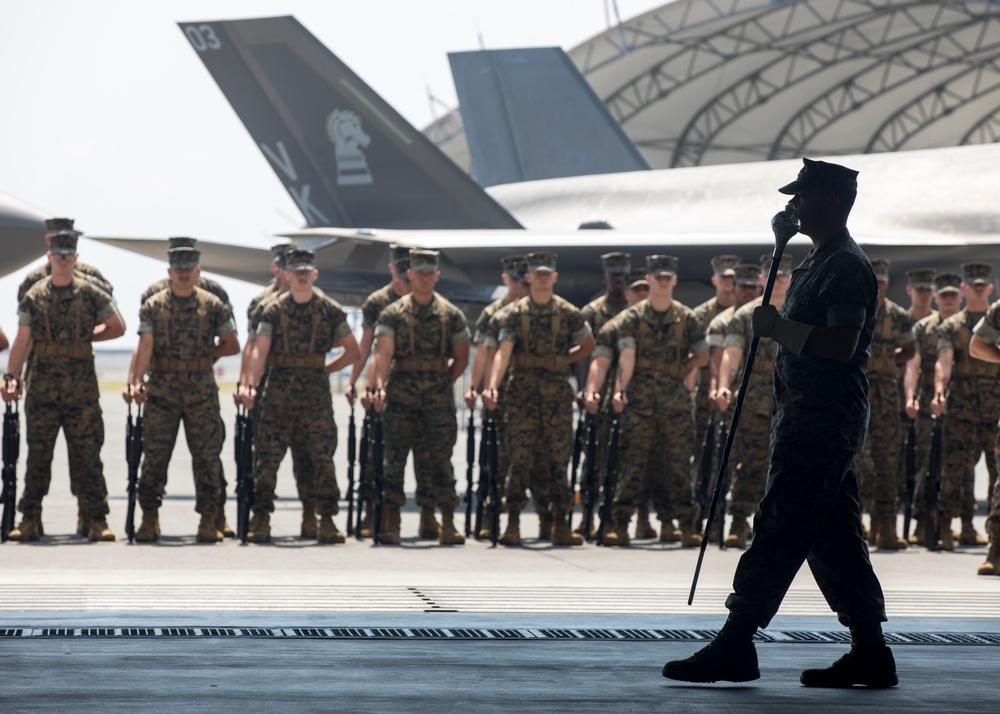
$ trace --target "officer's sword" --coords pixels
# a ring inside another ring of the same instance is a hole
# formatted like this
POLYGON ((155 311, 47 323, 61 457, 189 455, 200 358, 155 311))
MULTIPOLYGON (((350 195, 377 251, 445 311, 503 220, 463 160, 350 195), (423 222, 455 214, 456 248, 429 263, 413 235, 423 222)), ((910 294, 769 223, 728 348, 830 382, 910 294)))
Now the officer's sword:
MULTIPOLYGON (((755 334, 747 351, 741 383, 724 450, 719 466, 719 473, 704 529, 704 533, 688 599, 688 606, 692 604, 697 584, 707 547, 713 521, 724 484, 724 478, 741 414, 743 404, 752 372, 760 338, 755 334)), ((784 210, 775 215, 771 221, 775 242, 771 263, 762 299, 762 305, 769 305, 774 286, 780 266, 780 261, 785 248, 792 237, 798 233, 799 225, 794 206, 789 202, 784 210)))

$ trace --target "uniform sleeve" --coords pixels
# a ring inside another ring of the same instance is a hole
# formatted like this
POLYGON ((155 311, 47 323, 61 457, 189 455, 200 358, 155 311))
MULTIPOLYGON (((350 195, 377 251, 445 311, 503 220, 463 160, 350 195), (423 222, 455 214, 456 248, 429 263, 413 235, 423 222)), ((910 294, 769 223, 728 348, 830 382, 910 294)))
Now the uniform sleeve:
POLYGON ((276 301, 267 305, 260 314, 256 330, 256 336, 273 337, 274 331, 274 326, 278 319, 278 310, 280 303, 276 301))
POLYGON ((618 332, 618 346, 619 350, 636 350, 637 340, 638 319, 636 315, 630 312, 629 315, 622 319, 618 332))
POLYGON ((332 326, 333 341, 341 340, 352 332, 347 320, 347 316, 341 305, 332 299, 328 299, 328 319, 332 326))
POLYGON ((379 318, 379 309, 373 296, 369 296, 364 302, 361 307, 362 313, 362 325, 363 329, 374 330, 379 318))
POLYGON ((953 328, 953 322, 950 318, 935 328, 937 335, 937 347, 938 351, 945 349, 954 349, 955 332, 953 328))
POLYGON ((846 327, 863 330, 866 322, 868 306, 877 302, 877 283, 870 269, 855 256, 848 255, 842 260, 832 260, 826 275, 818 291, 818 297, 826 307, 826 322, 828 327, 846 327))
POLYGON ((976 325, 973 330, 973 333, 989 344, 1000 344, 1000 310, 998 310, 999 303, 991 307, 986 314, 976 325))
POLYGON ((226 335, 236 331, 236 325, 232 310, 228 302, 223 304, 220 299, 216 320, 216 326, 215 335, 220 338, 226 335))
POLYGON ((32 322, 32 302, 23 295, 19 301, 18 310, 18 325, 31 327, 32 322))
POLYGON ((516 331, 515 324, 520 311, 515 309, 504 309, 496 314, 493 319, 496 320, 498 329, 496 333, 496 337, 498 344, 504 342, 516 342, 516 331))
POLYGON ((385 335, 395 340, 396 330, 394 315, 394 311, 388 308, 380 313, 373 323, 375 336, 377 337, 385 335))
POLYGON ((705 340, 707 347, 724 347, 726 320, 728 316, 724 312, 712 319, 706 331, 705 340))
POLYGON ((730 346, 742 349, 746 349, 746 339, 747 313, 741 309, 734 316, 727 327, 724 339, 724 347, 730 346))
POLYGON ((142 303, 139 314, 139 323, 137 331, 140 335, 144 333, 153 333, 153 307, 150 301, 146 301, 142 303))
POLYGON ((593 333, 591 323, 586 320, 582 312, 574 308, 570 313, 571 340, 574 345, 579 344, 593 333))
POLYGON ((914 341, 913 333, 913 329, 915 322, 909 312, 897 306, 897 327, 899 335, 899 345, 908 345, 914 341))
POLYGON ((686 322, 685 329, 685 335, 688 341, 689 345, 688 351, 696 357, 708 351, 708 345, 706 340, 702 335, 699 321, 693 313, 688 313, 684 318, 686 322))
POLYGON ((485 307, 481 312, 476 321, 473 329, 472 344, 477 345, 482 344, 486 338, 490 317, 485 307))
POLYGON ((454 346, 470 341, 470 334, 466 319, 463 313, 456 308, 453 308, 450 323, 450 344, 454 346))

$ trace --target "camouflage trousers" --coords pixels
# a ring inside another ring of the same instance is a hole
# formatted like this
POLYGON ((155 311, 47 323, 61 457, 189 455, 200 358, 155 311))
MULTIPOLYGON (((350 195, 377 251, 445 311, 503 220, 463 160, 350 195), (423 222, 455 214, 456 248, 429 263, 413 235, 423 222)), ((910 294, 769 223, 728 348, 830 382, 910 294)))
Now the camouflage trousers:
POLYGON ((572 407, 574 396, 568 381, 525 371, 512 374, 508 382, 506 395, 505 434, 509 446, 507 450, 510 461, 505 492, 508 509, 520 511, 528 504, 526 490, 530 488, 538 506, 547 506, 549 513, 566 514, 572 504, 567 473, 573 446, 572 407))
POLYGON ((857 455, 862 503, 862 509, 872 514, 887 518, 894 518, 898 512, 903 483, 900 478, 900 463, 903 456, 903 443, 906 436, 899 419, 900 407, 897 381, 871 376, 869 390, 870 416, 869 429, 864 452, 857 455))
POLYGON ((872 568, 866 544, 862 536, 855 454, 847 450, 825 449, 814 444, 778 444, 772 450, 765 493, 756 511, 754 522, 754 537, 749 548, 741 557, 734 578, 733 591, 725 605, 734 613, 750 618, 761 628, 767 627, 803 562, 807 562, 825 599, 842 624, 886 621, 885 604, 881 586, 872 568))
POLYGON ((730 510, 733 519, 746 519, 752 515, 763 495, 767 479, 771 417, 770 414, 763 414, 758 410, 747 410, 742 413, 733 445, 733 457, 730 462, 737 465, 731 470, 732 490, 730 510))
MULTIPOLYGON (((291 446, 293 476, 295 483, 299 500, 303 503, 315 501, 316 496, 315 489, 316 473, 308 454, 304 453, 302 449, 291 446)), ((258 439, 257 435, 261 417, 260 402, 256 402, 252 411, 255 445, 258 439)), ((264 393, 264 379, 258 387, 258 393, 264 393)))
MULTIPOLYGON (((67 444, 70 478, 82 511, 91 518, 99 518, 108 515, 107 490, 100 453, 104 440, 104 427, 101 408, 97 398, 84 400, 70 399, 72 392, 65 392, 54 401, 40 399, 29 390, 25 401, 26 439, 28 451, 22 496, 18 509, 27 516, 35 516, 41 513, 42 499, 49 491, 54 445, 61 427, 67 444)), ((91 391, 97 395, 96 383, 91 391)))
POLYGON ((631 402, 623 414, 619 478, 615 489, 614 510, 616 522, 627 523, 648 492, 661 522, 676 519, 681 527, 693 526, 696 515, 691 468, 694 450, 695 431, 685 389, 682 399, 669 391, 644 390, 640 384, 632 389, 631 402), (666 468, 651 473, 650 464, 664 457, 666 468))
POLYGON ((273 512, 278 468, 288 449, 292 450, 293 462, 298 454, 300 467, 309 469, 308 474, 313 478, 299 476, 298 484, 300 501, 315 500, 316 511, 320 516, 337 515, 340 497, 333 460, 337 444, 337 430, 334 419, 331 395, 328 384, 322 389, 295 389, 275 388, 266 390, 260 406, 260 422, 256 428, 254 480, 254 511, 273 512))
MULTIPOLYGON (((986 523, 986 530, 992 544, 1000 541, 1000 473, 994 478, 990 492, 990 509, 986 523)), ((1000 460, 1000 435, 995 445, 995 458, 1000 460)))
POLYGON ((223 501, 223 469, 221 459, 222 439, 220 406, 216 389, 187 390, 182 387, 168 390, 151 386, 145 406, 143 456, 141 475, 138 482, 137 497, 144 512, 160 509, 166 488, 169 463, 173 452, 180 423, 184 422, 185 436, 191 455, 196 498, 195 511, 201 514, 214 514, 220 509, 223 501))
POLYGON ((383 499, 385 503, 398 506, 405 505, 404 476, 407 457, 412 450, 414 457, 414 471, 418 478, 418 504, 423 507, 455 508, 459 502, 451 459, 457 438, 457 416, 454 404, 449 398, 447 405, 434 408, 408 405, 389 398, 382 412, 384 441, 383 499))
POLYGON ((945 426, 943 450, 941 502, 945 520, 956 517, 967 519, 974 517, 977 506, 974 493, 975 466, 984 451, 994 459, 987 459, 990 481, 995 483, 997 472, 994 450, 998 434, 996 416, 986 422, 987 415, 981 415, 976 421, 959 417, 966 415, 950 413, 945 426))

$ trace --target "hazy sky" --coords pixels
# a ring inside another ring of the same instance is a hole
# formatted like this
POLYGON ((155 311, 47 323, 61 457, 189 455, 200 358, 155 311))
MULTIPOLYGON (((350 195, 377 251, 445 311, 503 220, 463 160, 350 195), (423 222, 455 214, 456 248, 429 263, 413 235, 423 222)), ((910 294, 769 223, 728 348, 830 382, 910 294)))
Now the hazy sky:
MULTIPOLYGON (((428 90, 450 107, 456 103, 446 52, 484 47, 551 46, 570 48, 606 29, 606 0, 325 0, 276 2, 269 0, 177 0, 155 2, 128 0, 6 0, 0 3, 0 190, 52 214, 73 217, 84 232, 105 236, 156 237, 179 235, 266 247, 276 232, 302 226, 302 217, 177 25, 179 21, 234 19, 292 14, 414 125, 421 129, 433 119, 428 90)), ((127 336, 106 346, 123 348, 135 345, 139 293, 151 282, 165 275, 166 264, 88 241, 81 242, 81 260, 98 266, 112 282, 128 327, 127 336)), ((0 326, 13 331, 16 291, 26 269, 0 280, 0 326)), ((243 334, 245 305, 261 288, 225 279, 243 334)), ((666 0, 617 0, 624 20, 664 4, 666 0)))

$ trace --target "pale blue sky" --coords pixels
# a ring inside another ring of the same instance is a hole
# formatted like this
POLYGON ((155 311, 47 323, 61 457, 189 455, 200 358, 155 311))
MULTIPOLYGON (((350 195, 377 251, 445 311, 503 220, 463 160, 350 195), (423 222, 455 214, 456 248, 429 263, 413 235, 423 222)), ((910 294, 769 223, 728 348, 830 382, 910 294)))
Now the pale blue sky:
MULTIPOLYGON (((426 89, 451 106, 456 98, 445 53, 478 48, 480 34, 487 48, 558 45, 568 49, 605 29, 605 0, 296 0, 176 0, 158 2, 126 0, 9 0, 0 5, 0 88, 3 110, 0 114, 0 190, 56 215, 72 216, 84 231, 95 235, 149 237, 189 235, 208 240, 268 246, 273 233, 300 226, 302 217, 175 23, 179 21, 232 19, 292 14, 412 123, 422 129, 432 118, 426 89)), ((124 349, 134 345, 139 294, 149 283, 165 275, 166 264, 84 240, 80 259, 98 266, 111 280, 128 325, 128 336, 107 345, 124 349)), ((0 326, 13 331, 16 289, 27 269, 0 279, 0 326)), ((260 287, 226 279, 243 333, 245 305, 260 287)), ((664 0, 617 0, 624 20, 664 4, 664 0)))

